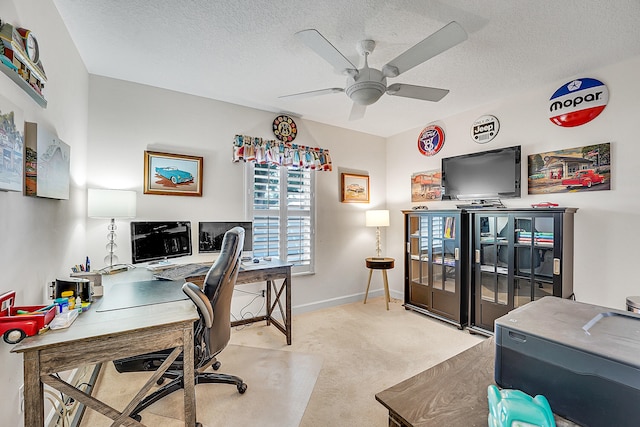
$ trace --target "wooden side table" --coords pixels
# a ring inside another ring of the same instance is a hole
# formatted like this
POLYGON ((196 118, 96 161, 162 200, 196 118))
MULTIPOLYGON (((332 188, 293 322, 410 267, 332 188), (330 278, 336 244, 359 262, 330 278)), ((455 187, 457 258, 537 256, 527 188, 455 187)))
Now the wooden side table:
POLYGON ((382 271, 384 286, 386 307, 388 311, 389 309, 390 295, 389 291, 387 274, 387 270, 394 268, 395 259, 386 257, 371 257, 366 259, 366 266, 370 269, 367 287, 364 302, 365 305, 367 300, 373 270, 380 270, 382 271))

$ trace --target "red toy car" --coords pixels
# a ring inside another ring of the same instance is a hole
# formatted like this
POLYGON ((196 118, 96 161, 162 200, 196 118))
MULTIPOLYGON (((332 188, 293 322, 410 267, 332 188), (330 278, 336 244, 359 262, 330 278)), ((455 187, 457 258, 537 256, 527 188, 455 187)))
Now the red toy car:
POLYGON ((561 184, 567 186, 567 188, 578 187, 590 187, 595 184, 603 183, 605 179, 603 175, 598 174, 592 169, 586 169, 575 172, 571 178, 563 179, 561 184))
POLYGON ((10 291, 0 296, 0 334, 3 334, 4 341, 9 344, 16 344, 26 337, 36 335, 42 330, 52 321, 56 314, 56 310, 55 306, 26 306, 14 307, 15 295, 15 291, 10 291))

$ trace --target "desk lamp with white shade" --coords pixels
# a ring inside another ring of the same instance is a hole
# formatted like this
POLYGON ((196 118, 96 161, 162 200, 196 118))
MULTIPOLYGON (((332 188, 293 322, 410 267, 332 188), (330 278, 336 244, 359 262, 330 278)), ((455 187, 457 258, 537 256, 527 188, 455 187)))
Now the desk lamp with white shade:
POLYGON ((117 248, 116 239, 117 240, 115 219, 135 218, 136 212, 136 192, 129 190, 97 189, 88 189, 88 217, 92 218, 111 219, 108 226, 107 243, 106 247, 107 251, 104 261, 107 266, 104 270, 108 273, 114 271, 114 266, 118 264, 118 257, 114 253, 117 248))
POLYGON ((365 218, 366 226, 371 227, 376 227, 376 251, 378 259, 384 259, 381 256, 381 246, 380 227, 385 227, 389 226, 389 210, 370 210, 365 212, 365 218))

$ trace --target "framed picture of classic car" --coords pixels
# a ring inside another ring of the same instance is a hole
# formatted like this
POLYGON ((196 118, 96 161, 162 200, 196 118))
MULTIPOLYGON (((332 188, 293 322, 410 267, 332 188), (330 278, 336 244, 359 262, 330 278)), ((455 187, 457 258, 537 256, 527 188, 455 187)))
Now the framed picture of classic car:
POLYGON ((342 173, 341 176, 341 202, 346 203, 369 203, 369 176, 356 174, 342 173))
POLYGON ((185 196, 202 196, 202 181, 203 161, 203 157, 149 151, 145 151, 144 156, 144 194, 172 195, 185 196))

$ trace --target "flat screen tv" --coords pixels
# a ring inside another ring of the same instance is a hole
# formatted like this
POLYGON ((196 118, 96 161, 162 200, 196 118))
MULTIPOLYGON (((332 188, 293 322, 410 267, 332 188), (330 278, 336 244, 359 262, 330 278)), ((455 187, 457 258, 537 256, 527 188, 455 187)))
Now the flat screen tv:
POLYGON ((189 221, 145 221, 147 222, 133 221, 131 227, 132 263, 139 263, 192 255, 191 224, 189 221))
POLYGON ((199 222, 199 253, 220 253, 222 246, 222 241, 225 233, 229 230, 237 226, 244 228, 245 232, 245 237, 244 241, 243 252, 251 252, 252 250, 253 237, 252 232, 253 226, 252 222, 246 221, 219 221, 215 222, 199 222))
POLYGON ((473 201, 496 200, 507 198, 517 198, 521 196, 521 145, 446 158, 442 158, 442 183, 443 191, 442 200, 466 200, 473 201))

